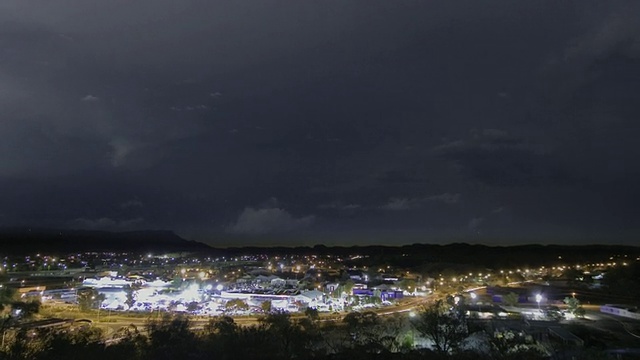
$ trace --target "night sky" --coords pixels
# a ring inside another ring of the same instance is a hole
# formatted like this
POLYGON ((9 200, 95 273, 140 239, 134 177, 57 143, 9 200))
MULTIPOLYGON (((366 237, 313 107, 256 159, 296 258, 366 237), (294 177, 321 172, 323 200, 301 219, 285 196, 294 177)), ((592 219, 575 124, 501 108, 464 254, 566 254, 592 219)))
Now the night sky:
POLYGON ((170 229, 184 237, 217 245, 446 243, 456 241, 495 244, 546 243, 605 243, 638 244, 640 220, 640 1, 416 1, 28 0, 1 0, 0 13, 0 225, 110 230, 170 229))

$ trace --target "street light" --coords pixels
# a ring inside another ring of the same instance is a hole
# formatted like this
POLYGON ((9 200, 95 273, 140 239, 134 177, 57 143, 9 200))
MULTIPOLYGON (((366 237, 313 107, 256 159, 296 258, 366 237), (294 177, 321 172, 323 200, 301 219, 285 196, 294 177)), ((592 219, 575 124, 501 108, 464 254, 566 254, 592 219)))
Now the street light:
POLYGON ((540 303, 542 299, 542 295, 540 294, 536 294, 535 298, 538 305, 538 309, 540 310, 540 303))
POLYGON ((478 315, 479 317, 480 311, 480 306, 479 306, 476 301, 477 297, 477 294, 475 292, 471 292, 470 295, 471 298, 473 302, 477 305, 478 305, 478 315))
MULTIPOLYGON (((415 347, 415 330, 413 326, 412 325, 410 332, 411 330, 411 336, 412 336, 411 340, 412 342, 411 346, 414 347, 415 347)), ((410 321, 415 321, 418 316, 418 315, 419 314, 414 311, 410 311, 409 313, 410 321)))
MULTIPOLYGON (((97 322, 100 322, 100 303, 98 303, 97 320, 97 322)), ((92 296, 91 299, 95 301, 96 300, 96 296, 92 296)), ((90 306, 92 307, 95 302, 92 302, 94 303, 90 306)))

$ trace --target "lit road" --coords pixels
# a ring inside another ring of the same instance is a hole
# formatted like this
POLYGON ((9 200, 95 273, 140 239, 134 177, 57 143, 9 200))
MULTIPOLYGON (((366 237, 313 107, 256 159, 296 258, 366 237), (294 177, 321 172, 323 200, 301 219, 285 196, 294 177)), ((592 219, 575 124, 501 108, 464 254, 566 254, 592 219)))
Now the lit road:
MULTIPOLYGON (((150 315, 146 317, 130 317, 117 314, 102 318, 102 322, 93 322, 94 326, 103 330, 106 337, 111 338, 122 328, 128 327, 132 325, 136 327, 139 331, 144 332, 146 323, 152 319, 157 319, 157 317, 150 315)), ((405 298, 400 305, 369 309, 380 316, 387 316, 409 312, 422 306, 429 302, 429 298, 415 297, 411 298, 405 298)), ((260 316, 253 316, 251 317, 233 317, 235 323, 241 326, 258 325, 260 316)), ((349 313, 343 312, 341 313, 319 313, 319 321, 340 321, 349 313)), ((213 317, 198 317, 192 316, 190 319, 193 329, 202 329, 213 317)), ((295 319, 304 317, 304 315, 294 314, 290 318, 295 319)))

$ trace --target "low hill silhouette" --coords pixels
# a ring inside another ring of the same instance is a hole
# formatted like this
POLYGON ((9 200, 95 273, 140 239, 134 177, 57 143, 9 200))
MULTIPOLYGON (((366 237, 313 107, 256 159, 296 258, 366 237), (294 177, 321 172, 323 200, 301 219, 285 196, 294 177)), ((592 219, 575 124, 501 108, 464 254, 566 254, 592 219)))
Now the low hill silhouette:
POLYGON ((0 253, 11 254, 27 254, 36 252, 51 253, 62 253, 97 251, 132 252, 198 252, 211 250, 210 246, 198 242, 185 240, 171 231, 140 231, 116 232, 80 230, 43 229, 33 228, 2 228, 0 232, 0 253))

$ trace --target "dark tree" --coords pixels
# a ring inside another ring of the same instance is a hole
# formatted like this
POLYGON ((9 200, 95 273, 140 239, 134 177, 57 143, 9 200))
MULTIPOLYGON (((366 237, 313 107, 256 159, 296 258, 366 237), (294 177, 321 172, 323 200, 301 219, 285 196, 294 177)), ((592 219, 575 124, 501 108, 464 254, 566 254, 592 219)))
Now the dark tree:
MULTIPOLYGON (((310 332, 304 330, 300 323, 292 321, 289 314, 285 312, 272 312, 260 320, 266 326, 266 330, 277 346, 277 351, 282 358, 287 358, 304 356, 311 345, 311 341, 310 332)), ((306 326, 312 326, 308 322, 306 326)))
POLYGON ((133 306, 136 302, 136 295, 135 288, 131 286, 128 286, 124 288, 124 290, 126 294, 126 298, 125 303, 129 308, 133 306))
POLYGON ((265 314, 271 312, 272 308, 272 302, 269 300, 268 300, 261 303, 261 308, 265 314))
POLYGON ((116 331, 112 337, 112 344, 105 349, 106 357, 112 359, 117 357, 123 359, 140 360, 145 359, 145 355, 148 351, 148 338, 144 335, 140 333, 138 329, 133 325, 123 327, 116 331))
POLYGON ((515 292, 510 292, 502 297, 503 303, 507 306, 516 306, 518 303, 518 294, 514 293, 515 292))
POLYGON ((104 294, 100 294, 96 289, 84 289, 78 292, 77 300, 79 308, 83 311, 87 311, 91 309, 94 309, 99 307, 101 303, 105 298, 104 294))
POLYGON ((38 331, 37 340, 40 344, 40 353, 34 358, 39 360, 60 359, 76 360, 95 359, 104 359, 104 353, 105 345, 101 329, 82 327, 70 331, 66 331, 58 329, 44 329, 38 331))
POLYGON ((15 296, 16 292, 13 288, 1 285, 0 286, 0 312, 4 311, 5 309, 15 301, 15 296))
POLYGON ((146 326, 150 342, 150 348, 149 357, 155 359, 161 360, 166 359, 187 359, 194 356, 192 355, 198 351, 198 342, 195 334, 191 329, 191 322, 187 317, 179 316, 164 316, 161 320, 151 321, 146 326))
POLYGON ((640 298, 640 262, 635 261, 626 266, 619 266, 611 269, 604 275, 603 284, 609 292, 621 298, 625 298, 629 300, 634 300, 640 298))
POLYGON ((450 310, 440 300, 433 305, 427 308, 419 314, 418 318, 412 324, 420 334, 433 342, 436 351, 447 354, 458 348, 459 344, 468 336, 468 330, 465 318, 458 312, 450 310))
POLYGON ((319 318, 319 313, 317 309, 311 308, 309 308, 309 307, 305 309, 305 314, 309 319, 313 321, 317 321, 319 318))
POLYGON ((392 320, 385 321, 373 312, 369 311, 364 313, 356 312, 349 313, 343 320, 349 334, 350 347, 365 353, 387 353, 396 348, 399 343, 398 341, 399 335, 397 330, 393 326, 392 320))
POLYGON ((531 339, 527 339, 524 334, 511 331, 495 332, 489 340, 491 348, 491 356, 493 359, 504 360, 517 360, 521 359, 525 360, 544 359, 545 355, 543 348, 531 339))

